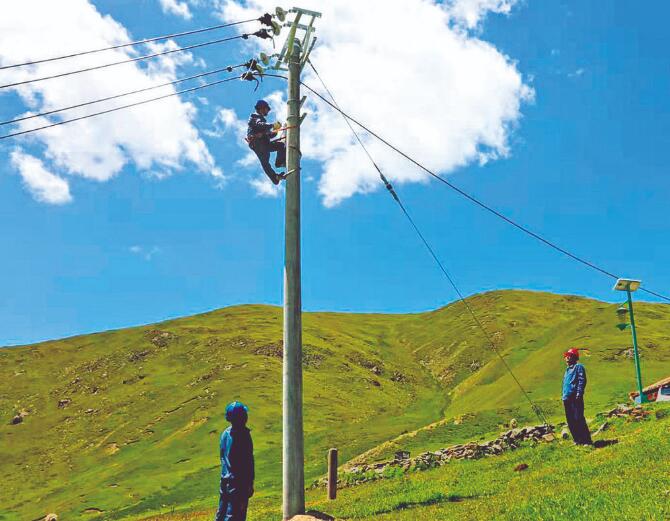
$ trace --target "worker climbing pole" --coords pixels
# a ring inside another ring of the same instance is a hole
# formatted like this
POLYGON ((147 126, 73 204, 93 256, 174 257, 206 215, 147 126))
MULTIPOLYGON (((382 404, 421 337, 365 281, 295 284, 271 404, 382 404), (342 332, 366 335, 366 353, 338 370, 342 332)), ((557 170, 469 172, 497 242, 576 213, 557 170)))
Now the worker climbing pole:
POLYGON ((287 520, 305 511, 304 477, 302 364, 301 248, 301 206, 300 188, 301 176, 300 127, 306 114, 299 114, 305 99, 300 97, 301 74, 316 40, 314 36, 314 20, 320 17, 320 13, 299 8, 293 8, 287 11, 278 7, 273 16, 268 16, 264 23, 271 26, 275 36, 279 34, 282 27, 290 28, 281 52, 270 56, 262 52, 258 60, 253 60, 245 79, 250 80, 263 76, 265 67, 288 72, 288 121, 284 128, 275 127, 269 130, 286 130, 286 173, 274 179, 264 165, 266 172, 275 184, 281 179, 286 179, 285 218, 284 312, 283 363, 283 519, 287 520), (300 23, 309 19, 307 24, 300 23))

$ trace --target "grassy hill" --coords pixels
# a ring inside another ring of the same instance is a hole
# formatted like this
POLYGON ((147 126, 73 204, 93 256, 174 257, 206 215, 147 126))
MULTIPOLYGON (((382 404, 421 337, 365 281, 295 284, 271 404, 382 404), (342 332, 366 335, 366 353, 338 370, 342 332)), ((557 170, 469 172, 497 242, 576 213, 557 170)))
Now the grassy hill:
MULTIPOLYGON (((152 513, 211 508, 216 501, 218 468, 217 453, 218 434, 226 425, 223 415, 226 403, 239 398, 249 405, 257 462, 257 508, 276 509, 281 479, 281 309, 267 306, 239 306, 153 325, 0 350, 0 469, 5 477, 0 492, 0 521, 35 519, 51 510, 69 519, 139 519, 152 513), (22 424, 9 425, 13 415, 26 411, 22 424)), ((339 447, 342 462, 373 449, 372 457, 383 457, 394 444, 383 444, 398 437, 414 451, 446 445, 496 430, 499 424, 513 417, 532 422, 532 411, 461 305, 457 303, 433 312, 407 315, 309 313, 304 315, 304 383, 307 480, 324 473, 325 451, 332 446, 339 447), (458 423, 441 421, 456 416, 458 423)), ((616 306, 582 298, 523 291, 499 291, 471 297, 470 301, 505 357, 531 395, 550 415, 559 415, 563 349, 574 344, 591 349, 591 356, 585 359, 589 374, 587 415, 625 398, 634 385, 633 361, 625 356, 631 336, 614 328, 616 306)), ((670 307, 642 303, 636 308, 646 382, 667 376, 670 356, 670 307)))

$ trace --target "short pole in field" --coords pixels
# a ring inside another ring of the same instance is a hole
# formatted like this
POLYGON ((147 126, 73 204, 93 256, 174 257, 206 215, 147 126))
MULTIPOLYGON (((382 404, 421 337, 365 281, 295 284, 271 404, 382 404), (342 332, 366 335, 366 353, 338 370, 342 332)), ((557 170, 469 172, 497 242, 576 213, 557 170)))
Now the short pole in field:
POLYGON ((328 499, 332 500, 336 499, 337 489, 337 484, 338 476, 337 478, 338 468, 338 450, 335 448, 331 448, 328 453, 328 482, 327 486, 328 490, 328 499))

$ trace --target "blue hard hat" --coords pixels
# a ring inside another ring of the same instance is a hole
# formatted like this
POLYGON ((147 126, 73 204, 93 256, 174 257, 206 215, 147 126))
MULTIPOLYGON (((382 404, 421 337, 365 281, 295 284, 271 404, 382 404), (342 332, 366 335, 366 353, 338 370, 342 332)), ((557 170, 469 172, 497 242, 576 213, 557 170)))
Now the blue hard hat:
POLYGON ((246 421, 248 418, 248 407, 242 403, 235 400, 226 407, 226 420, 230 422, 241 420, 246 421))
POLYGON ((257 110, 262 107, 266 108, 270 110, 271 110, 270 106, 269 105, 265 100, 261 99, 257 101, 254 107, 257 110))

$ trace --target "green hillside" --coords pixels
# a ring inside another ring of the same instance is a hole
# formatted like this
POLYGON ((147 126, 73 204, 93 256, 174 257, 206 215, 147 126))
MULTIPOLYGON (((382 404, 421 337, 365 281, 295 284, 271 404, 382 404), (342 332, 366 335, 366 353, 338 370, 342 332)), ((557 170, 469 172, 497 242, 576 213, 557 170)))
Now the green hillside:
MULTIPOLYGON (((239 398, 249 405, 257 459, 257 494, 253 504, 275 509, 281 479, 281 309, 267 306, 239 306, 153 325, 0 350, 0 465, 5 477, 0 492, 0 520, 25 520, 56 511, 65 519, 138 519, 155 512, 212 508, 216 501, 218 468, 217 453, 218 434, 226 425, 223 415, 226 403, 239 398), (20 411, 27 413, 21 424, 9 424, 20 411)), ((533 422, 530 408, 461 305, 457 303, 433 312, 407 315, 309 313, 304 316, 304 382, 307 480, 323 474, 326 448, 337 446, 343 462, 406 433, 411 433, 411 451, 441 446, 493 431, 511 417, 533 422), (457 424, 439 420, 459 416, 457 424)), ((576 344, 590 349, 587 415, 623 400, 634 385, 632 360, 626 356, 631 336, 614 328, 616 306, 582 298, 523 291, 499 291, 473 297, 469 300, 531 396, 550 414, 559 414, 563 349, 576 344)), ((636 307, 645 381, 650 382, 670 373, 670 307, 641 303, 636 307)), ((373 457, 383 457, 389 446, 373 451, 373 457)))

